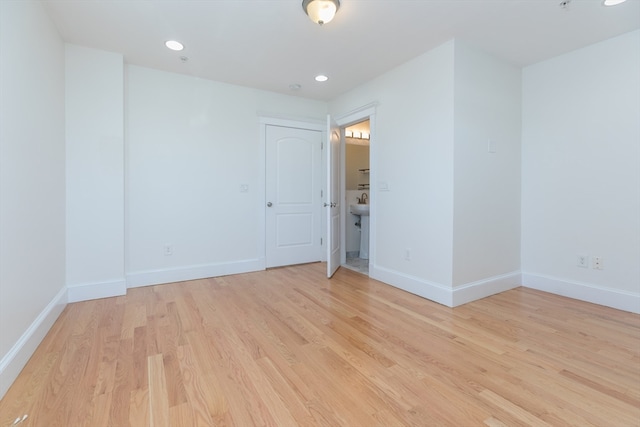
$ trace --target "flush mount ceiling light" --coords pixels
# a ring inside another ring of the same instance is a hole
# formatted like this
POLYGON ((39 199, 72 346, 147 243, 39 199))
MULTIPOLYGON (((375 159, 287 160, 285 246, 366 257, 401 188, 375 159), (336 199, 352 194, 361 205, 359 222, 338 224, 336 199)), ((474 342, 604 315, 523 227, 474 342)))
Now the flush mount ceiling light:
POLYGON ((180 51, 184 49, 184 45, 181 43, 177 41, 173 40, 169 40, 165 42, 165 46, 170 49, 176 51, 180 51))
POLYGON ((603 3, 606 6, 614 6, 622 3, 626 1, 627 0, 604 0, 603 3))
POLYGON ((335 15, 340 6, 339 0, 303 0, 302 5, 305 12, 312 21, 322 26, 323 24, 331 21, 335 15))

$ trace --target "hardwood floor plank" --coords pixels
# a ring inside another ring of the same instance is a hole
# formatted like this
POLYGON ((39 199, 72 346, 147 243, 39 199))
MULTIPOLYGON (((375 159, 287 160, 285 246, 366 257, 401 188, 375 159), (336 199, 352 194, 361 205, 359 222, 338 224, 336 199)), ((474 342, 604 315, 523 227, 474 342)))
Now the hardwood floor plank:
POLYGON ((121 425, 126 426, 129 418, 130 405, 134 374, 133 369, 133 339, 121 339, 119 345, 111 404, 109 415, 109 425, 121 425))
POLYGON ((80 419, 80 424, 89 427, 98 427, 102 426, 107 427, 109 424, 109 408, 111 407, 112 393, 108 392, 95 396, 93 400, 93 409, 91 417, 84 417, 84 419, 80 419))
POLYGON ((495 417, 491 417, 485 420, 484 419, 484 424, 488 426, 489 427, 508 427, 508 426, 496 418, 495 417))
POLYGON ((514 416, 522 425, 551 427, 551 425, 521 407, 514 404, 510 401, 488 389, 479 393, 480 397, 490 403, 504 410, 514 416))
POLYGON ((619 401, 624 402, 635 408, 640 408, 640 399, 637 394, 635 396, 630 394, 637 390, 628 389, 622 392, 606 385, 601 382, 597 382, 565 369, 564 369, 558 373, 572 380, 572 382, 580 383, 594 390, 607 395, 619 401))
MULTIPOLYGON (((124 426, 128 425, 138 427, 147 427, 151 426, 150 421, 149 391, 146 389, 136 389, 131 391, 130 396, 129 411, 128 424, 120 424, 124 426)), ((116 423, 111 425, 117 425, 116 423)))
POLYGON ((196 421, 194 417, 193 409, 187 402, 180 404, 169 408, 169 417, 170 421, 169 426, 196 426, 196 421))
POLYGON ((164 369, 163 354, 149 356, 148 366, 149 388, 149 417, 151 426, 170 426, 169 406, 169 402, 166 379, 164 369))
POLYGON ((525 288, 518 288, 455 308, 445 307, 347 270, 339 269, 331 280, 326 278, 326 264, 319 263, 195 281, 129 289, 126 296, 69 304, 0 403, 0 426, 9 426, 18 417, 29 414, 20 427, 143 426, 463 426, 640 426, 640 316, 525 288))
POLYGON ((120 332, 121 332, 121 339, 133 338, 135 328, 145 325, 147 316, 146 311, 146 306, 142 302, 137 304, 126 304, 120 332))
POLYGON ((314 420, 306 405, 304 396, 295 383, 290 382, 287 378, 283 377, 277 367, 271 361, 267 356, 255 361, 258 367, 259 367, 265 378, 271 385, 274 391, 278 395, 281 402, 287 402, 288 410, 292 417, 295 421, 295 425, 299 425, 310 426, 315 425, 314 420))
POLYGON ((191 407, 193 412, 194 425, 201 426, 205 426, 213 424, 208 407, 207 401, 210 395, 204 391, 201 383, 204 377, 198 371, 192 352, 190 345, 180 346, 177 354, 188 403, 191 407))
POLYGON ((312 382, 317 386, 308 389, 312 394, 307 398, 311 402, 315 402, 314 407, 318 408, 320 416, 326 417, 327 413, 320 408, 327 408, 333 412, 332 417, 338 425, 370 425, 372 419, 371 414, 375 412, 369 402, 365 408, 360 400, 363 390, 359 388, 352 382, 344 383, 348 380, 349 373, 341 370, 337 358, 328 351, 308 345, 307 349, 302 349, 306 362, 294 365, 292 368, 302 380, 308 383, 312 382), (353 390, 347 387, 354 386, 353 390), (346 380, 343 376, 347 376, 346 380))
POLYGON ((134 329, 133 342, 133 347, 131 360, 132 364, 131 387, 133 389, 143 389, 147 387, 148 383, 148 368, 147 364, 148 360, 147 353, 147 326, 141 326, 134 329))
MULTIPOLYGON (((92 363, 97 364, 97 371, 94 375, 95 384, 93 390, 94 395, 100 395, 112 392, 115 385, 115 379, 119 346, 120 343, 117 337, 107 336, 105 331, 105 335, 98 334, 104 345, 101 347, 97 345, 91 348, 98 348, 101 350, 95 355, 101 359, 92 363)), ((85 374, 85 377, 91 378, 91 376, 85 374)))

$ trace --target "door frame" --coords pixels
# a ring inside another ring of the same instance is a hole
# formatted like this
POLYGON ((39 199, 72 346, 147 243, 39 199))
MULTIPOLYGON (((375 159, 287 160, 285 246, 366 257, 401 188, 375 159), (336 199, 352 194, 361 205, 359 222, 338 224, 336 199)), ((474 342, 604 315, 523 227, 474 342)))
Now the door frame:
MULTIPOLYGON (((266 213, 265 209, 266 203, 266 151, 267 147, 266 140, 266 132, 267 126, 275 126, 316 131, 320 131, 322 140, 326 140, 326 121, 317 120, 308 120, 259 115, 260 139, 260 155, 258 165, 258 194, 256 208, 259 213, 258 247, 256 253, 260 255, 260 263, 262 270, 266 269, 266 213)), ((326 222, 324 211, 322 211, 321 218, 321 236, 323 236, 323 246, 326 241, 326 222)), ((326 180, 323 173, 321 180, 321 186, 323 193, 322 204, 325 200, 326 194, 326 180)), ((320 166, 323 171, 326 167, 326 150, 323 149, 321 155, 320 166)), ((322 256, 321 261, 326 261, 326 251, 322 250, 322 256)))
MULTIPOLYGON (((345 184, 346 174, 346 165, 345 161, 346 147, 344 136, 344 129, 349 126, 363 121, 368 119, 370 122, 370 142, 369 146, 370 176, 369 202, 370 206, 369 251, 369 273, 370 277, 375 264, 376 256, 376 237, 377 197, 376 193, 377 183, 377 151, 375 142, 376 114, 377 101, 363 106, 341 115, 335 116, 335 120, 341 131, 341 181, 345 184)), ((341 252, 340 259, 342 264, 346 264, 346 223, 347 213, 346 192, 345 185, 341 185, 341 190, 341 252)))

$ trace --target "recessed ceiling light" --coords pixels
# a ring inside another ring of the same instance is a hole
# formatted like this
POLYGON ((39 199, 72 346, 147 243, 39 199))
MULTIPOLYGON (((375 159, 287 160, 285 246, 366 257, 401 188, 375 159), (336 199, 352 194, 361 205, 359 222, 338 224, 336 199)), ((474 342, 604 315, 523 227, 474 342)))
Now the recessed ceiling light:
POLYGON ((622 3, 626 1, 627 0, 604 0, 603 4, 606 6, 614 6, 622 3))
POLYGON ((177 41, 173 40, 169 40, 165 42, 166 47, 172 50, 176 51, 180 51, 184 49, 184 48, 183 44, 177 41))
POLYGON ((328 77, 325 75, 317 75, 315 78, 316 81, 320 82, 324 82, 328 80, 328 77))

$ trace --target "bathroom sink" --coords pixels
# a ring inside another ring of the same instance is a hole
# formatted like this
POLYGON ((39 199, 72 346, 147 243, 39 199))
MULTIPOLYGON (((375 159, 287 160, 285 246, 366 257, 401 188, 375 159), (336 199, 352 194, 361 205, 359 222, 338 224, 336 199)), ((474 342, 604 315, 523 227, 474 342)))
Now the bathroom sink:
POLYGON ((351 204, 350 207, 350 212, 355 215, 365 216, 369 216, 370 212, 370 205, 366 204, 351 204))
POLYGON ((359 220, 356 225, 360 232, 360 239, 359 258, 364 259, 369 259, 369 239, 370 217, 370 205, 366 204, 350 204, 350 214, 359 215, 359 220))

